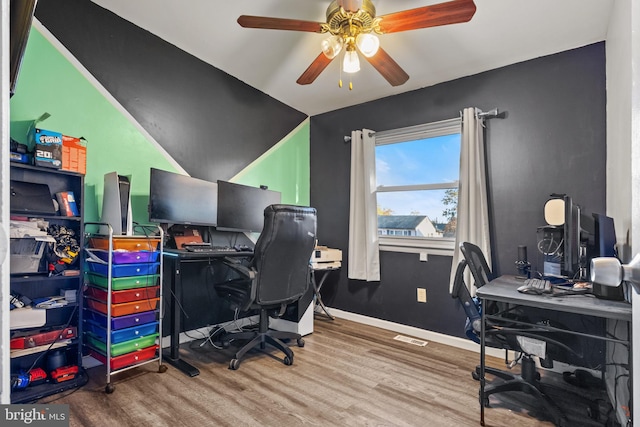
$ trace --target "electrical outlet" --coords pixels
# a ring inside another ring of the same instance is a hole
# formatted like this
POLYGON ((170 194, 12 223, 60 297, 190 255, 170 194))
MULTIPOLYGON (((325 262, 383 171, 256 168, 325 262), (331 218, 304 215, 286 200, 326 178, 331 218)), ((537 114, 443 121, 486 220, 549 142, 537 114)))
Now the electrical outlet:
POLYGON ((427 302, 427 298, 426 289, 424 288, 417 288, 417 301, 422 303, 426 303, 427 302))

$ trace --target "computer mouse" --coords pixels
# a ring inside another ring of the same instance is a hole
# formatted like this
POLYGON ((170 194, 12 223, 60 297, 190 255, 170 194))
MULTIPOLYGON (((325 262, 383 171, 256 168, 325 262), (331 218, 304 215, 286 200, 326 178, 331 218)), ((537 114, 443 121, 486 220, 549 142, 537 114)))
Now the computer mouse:
POLYGON ((543 290, 525 285, 518 287, 518 292, 526 294, 535 295, 539 295, 543 294, 543 290))

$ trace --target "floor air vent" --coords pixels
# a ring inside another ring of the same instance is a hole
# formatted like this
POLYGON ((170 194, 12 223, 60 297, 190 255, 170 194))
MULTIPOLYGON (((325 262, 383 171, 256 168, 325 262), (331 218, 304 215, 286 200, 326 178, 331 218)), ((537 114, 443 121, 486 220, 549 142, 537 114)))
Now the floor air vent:
POLYGON ((429 344, 425 341, 413 338, 400 335, 398 335, 394 337, 394 340, 396 340, 404 342, 423 347, 429 344))

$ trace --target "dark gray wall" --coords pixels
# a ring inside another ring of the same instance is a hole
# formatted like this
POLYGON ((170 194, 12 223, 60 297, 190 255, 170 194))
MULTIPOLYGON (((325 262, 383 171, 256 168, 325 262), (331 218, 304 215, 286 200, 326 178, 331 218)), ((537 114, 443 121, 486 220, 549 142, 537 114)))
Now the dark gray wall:
MULTIPOLYGON (((417 255, 382 252, 382 281, 372 284, 346 280, 350 148, 342 139, 354 129, 367 128, 383 130, 455 117, 463 107, 475 106, 485 110, 497 107, 510 113, 507 119, 489 121, 486 129, 493 233, 494 267, 498 273, 511 273, 519 244, 527 245, 533 258, 536 227, 543 224, 542 207, 550 192, 566 192, 588 211, 605 212, 605 66, 603 43, 519 64, 311 118, 311 202, 319 211, 320 244, 343 249, 345 268, 332 274, 322 290, 327 303, 345 310, 459 336, 464 315, 447 293, 451 258, 431 255, 427 263, 419 263, 417 255), (415 287, 427 287, 429 303, 417 304, 415 287)), ((306 116, 275 100, 86 0, 39 0, 36 16, 65 46, 191 175, 204 179, 225 179, 234 175, 297 126, 306 116)))
POLYGON ((581 48, 517 64, 415 91, 312 117, 311 122, 311 202, 319 211, 318 231, 321 244, 343 249, 343 270, 325 285, 323 297, 331 306, 352 312, 450 334, 462 336, 464 313, 447 294, 451 257, 430 256, 428 263, 420 262, 415 254, 381 253, 381 282, 373 283, 347 280, 350 145, 343 142, 343 137, 355 129, 367 128, 379 131, 456 117, 464 107, 474 106, 486 111, 496 107, 509 113, 506 119, 494 119, 487 122, 486 137, 493 260, 494 270, 499 274, 514 273, 518 245, 528 246, 530 260, 536 260, 536 228, 544 224, 543 205, 551 193, 567 193, 588 212, 605 212, 606 134, 605 44, 599 43, 581 48), (416 287, 427 287, 428 304, 416 303, 416 287))
POLYGON ((126 109, 190 175, 206 180, 229 179, 278 142, 305 119, 306 115, 278 101, 188 54, 174 46, 89 1, 83 0, 40 0, 37 5, 36 17, 126 109))

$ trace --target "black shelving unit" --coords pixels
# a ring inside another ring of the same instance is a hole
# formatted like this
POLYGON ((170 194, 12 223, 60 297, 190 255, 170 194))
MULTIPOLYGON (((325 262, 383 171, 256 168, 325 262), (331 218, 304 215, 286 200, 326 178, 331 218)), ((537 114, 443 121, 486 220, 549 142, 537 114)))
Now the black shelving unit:
MULTIPOLYGON (((47 371, 49 357, 62 355, 66 366, 78 366, 78 372, 69 379, 64 378, 58 383, 48 376, 44 383, 13 389, 11 393, 11 403, 23 403, 32 402, 47 396, 84 385, 89 380, 82 366, 82 294, 83 278, 82 274, 75 276, 50 275, 41 268, 35 272, 35 268, 26 273, 11 271, 10 288, 12 292, 33 299, 60 295, 61 290, 76 290, 76 302, 60 307, 46 309, 46 320, 43 326, 24 328, 11 328, 11 336, 38 334, 47 331, 75 327, 77 332, 74 338, 58 340, 56 342, 20 350, 12 349, 10 353, 11 376, 15 378, 22 373, 28 373, 30 369, 41 368, 47 371)), ((42 215, 37 212, 28 212, 11 209, 11 217, 23 219, 40 218, 52 225, 64 226, 74 232, 74 237, 82 249, 83 245, 83 219, 82 212, 84 197, 84 178, 82 174, 16 163, 10 163, 10 180, 30 183, 47 184, 53 200, 58 192, 73 191, 80 216, 42 215)), ((82 272, 82 258, 79 253, 69 268, 82 272)))

